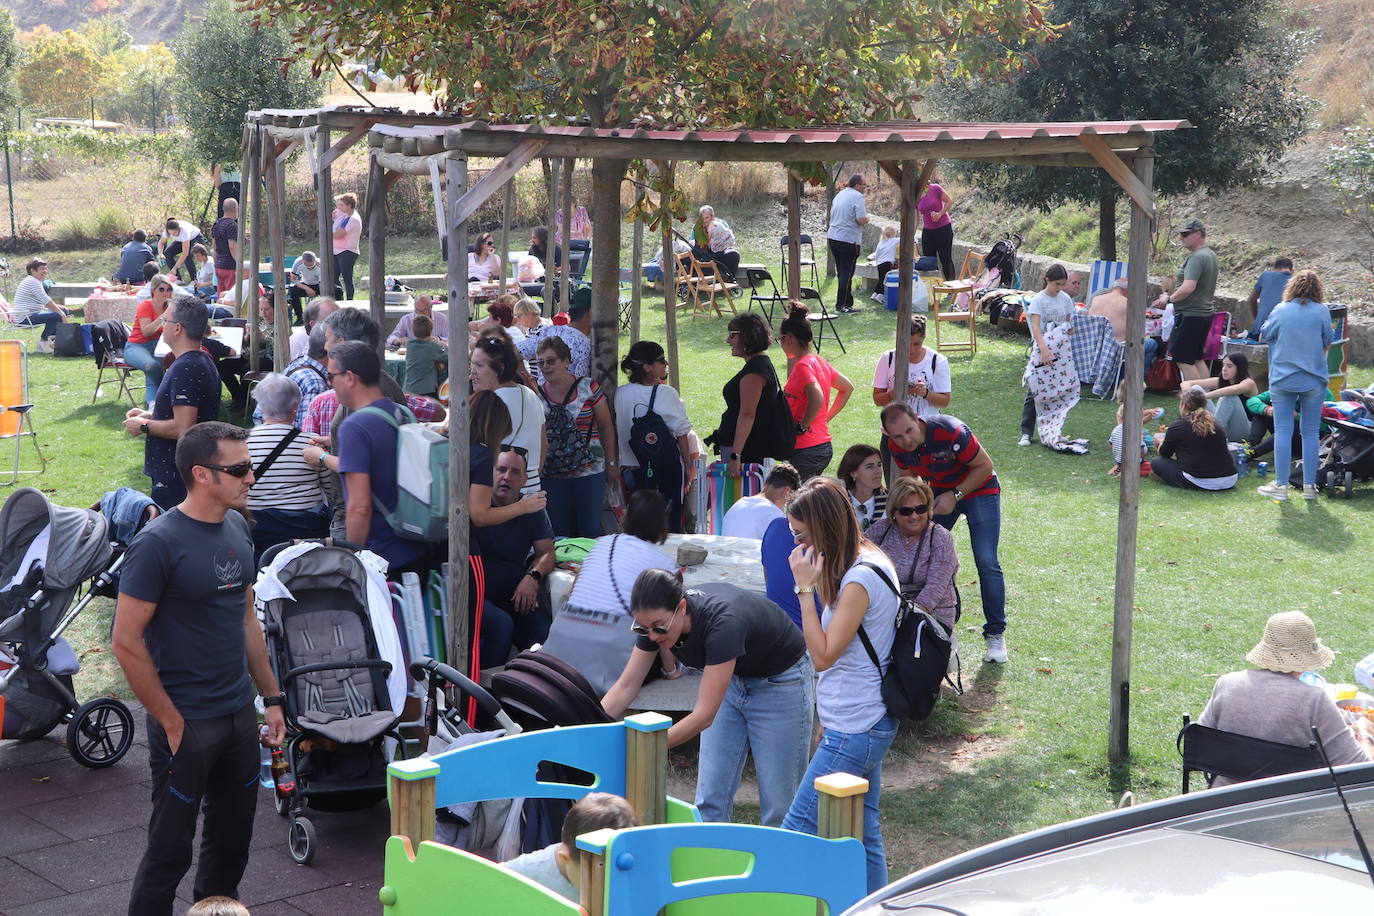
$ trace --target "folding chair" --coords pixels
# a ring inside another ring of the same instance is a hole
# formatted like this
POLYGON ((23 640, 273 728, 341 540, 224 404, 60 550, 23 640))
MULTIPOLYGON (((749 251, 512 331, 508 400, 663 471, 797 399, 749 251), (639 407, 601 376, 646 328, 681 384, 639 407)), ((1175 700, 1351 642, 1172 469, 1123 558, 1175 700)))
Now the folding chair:
POLYGON ((629 268, 619 268, 619 325, 621 333, 627 333, 631 326, 631 314, 633 301, 632 296, 633 285, 637 280, 635 269, 629 268))
POLYGON ((971 308, 967 311, 950 310, 941 311, 941 302, 947 299, 951 301, 961 293, 973 291, 972 281, 962 280, 930 286, 932 312, 935 334, 935 349, 944 354, 952 352, 968 352, 971 356, 976 355, 977 341, 975 309, 971 308), (941 342, 941 325, 947 322, 966 322, 970 336, 967 341, 953 342, 947 345, 941 342))
POLYGON ((965 256, 959 275, 959 280, 976 279, 984 274, 985 256, 969 249, 965 256))
POLYGON ((1186 794, 1189 790, 1190 775, 1194 772, 1204 773, 1209 788, 1218 775, 1241 782, 1320 768, 1324 763, 1314 740, 1304 747, 1275 742, 1211 728, 1193 722, 1184 714, 1182 727, 1176 740, 1176 746, 1182 758, 1182 791, 1186 794))
MULTIPOLYGON (((798 264, 804 269, 809 268, 812 276, 812 287, 819 287, 817 274, 814 244, 811 236, 807 234, 798 234, 799 253, 802 246, 806 247, 808 254, 799 256, 798 264)), ((781 275, 786 277, 788 273, 789 236, 784 235, 780 238, 781 268, 781 275)))
POLYGON ((723 294, 733 314, 737 314, 733 293, 743 293, 737 282, 726 281, 715 261, 700 261, 689 252, 681 259, 688 262, 687 288, 693 303, 693 319, 699 314, 705 314, 708 309, 713 310, 717 317, 723 314, 716 297, 723 294), (706 307, 702 306, 703 292, 707 301, 706 307))
POLYGON ((1090 270, 1088 288, 1088 298, 1083 300, 1090 303, 1092 298, 1111 287, 1115 281, 1126 274, 1127 266, 1125 262, 1102 260, 1093 260, 1090 270))
POLYGON ((843 353, 847 352, 834 323, 838 316, 830 314, 818 290, 810 287, 800 287, 798 299, 805 305, 812 300, 816 301, 820 307, 819 313, 808 309, 807 319, 814 325, 819 325, 818 329, 814 334, 814 340, 818 353, 821 349, 827 326, 843 353))
POLYGON ((585 276, 591 257, 591 241, 583 239, 574 239, 569 243, 568 258, 569 282, 575 287, 583 284, 585 276))
POLYGON ((2 340, 0 344, 0 439, 12 437, 15 441, 14 462, 10 478, 5 485, 14 485, 21 474, 41 474, 46 468, 46 460, 41 451, 31 415, 33 405, 29 398, 27 366, 27 348, 24 342, 16 340, 2 340), (40 461, 40 467, 37 471, 20 469, 22 439, 25 435, 31 437, 40 461))
POLYGON ((98 323, 92 327, 93 346, 98 355, 97 361, 98 373, 91 404, 95 404, 101 393, 105 371, 110 370, 119 385, 119 395, 127 397, 132 405, 138 406, 138 402, 135 398, 129 386, 129 380, 136 369, 124 359, 123 352, 112 347, 101 324, 98 323))
POLYGON ((785 309, 788 298, 780 293, 769 271, 763 268, 745 268, 746 277, 751 286, 750 306, 759 305, 771 325, 775 306, 781 306, 785 309))

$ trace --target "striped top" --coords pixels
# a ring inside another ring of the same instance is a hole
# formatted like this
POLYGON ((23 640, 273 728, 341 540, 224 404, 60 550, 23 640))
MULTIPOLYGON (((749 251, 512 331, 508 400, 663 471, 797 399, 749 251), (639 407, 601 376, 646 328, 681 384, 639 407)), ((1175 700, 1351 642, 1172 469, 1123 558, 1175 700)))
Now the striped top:
MULTIPOLYGON (((289 511, 311 510, 324 500, 319 468, 306 465, 301 451, 309 444, 309 435, 301 434, 296 437, 269 467, 264 475, 256 480, 249 492, 248 509, 253 510, 271 508, 289 511)), ((293 427, 285 424, 273 423, 255 427, 250 431, 247 442, 255 469, 276 447, 293 427)))
POLYGON ((17 320, 26 316, 44 311, 51 299, 41 281, 36 277, 28 275, 18 283, 10 310, 13 316, 17 320))

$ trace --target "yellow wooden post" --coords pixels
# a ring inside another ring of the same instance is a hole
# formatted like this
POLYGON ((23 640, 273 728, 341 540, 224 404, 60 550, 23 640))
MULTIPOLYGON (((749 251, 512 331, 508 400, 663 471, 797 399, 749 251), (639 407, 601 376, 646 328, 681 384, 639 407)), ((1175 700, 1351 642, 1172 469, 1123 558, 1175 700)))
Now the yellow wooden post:
POLYGON ((605 854, 611 838, 616 831, 609 829, 602 829, 577 836, 575 841, 578 852, 578 864, 580 891, 580 904, 587 913, 597 916, 605 912, 605 877, 606 869, 605 854))
POLYGON ((641 825, 662 824, 666 819, 667 767, 667 731, 673 722, 670 718, 659 713, 647 712, 627 717, 624 721, 627 732, 626 771, 626 799, 634 810, 641 825))
POLYGON ((814 786, 819 794, 818 817, 818 836, 828 839, 855 838, 863 840, 864 797, 870 785, 867 780, 845 773, 836 773, 814 779, 814 786))
POLYGON ((432 759, 417 759, 396 761, 388 766, 388 791, 391 814, 391 834, 409 837, 413 851, 417 851, 421 842, 435 840, 436 779, 441 769, 432 759))

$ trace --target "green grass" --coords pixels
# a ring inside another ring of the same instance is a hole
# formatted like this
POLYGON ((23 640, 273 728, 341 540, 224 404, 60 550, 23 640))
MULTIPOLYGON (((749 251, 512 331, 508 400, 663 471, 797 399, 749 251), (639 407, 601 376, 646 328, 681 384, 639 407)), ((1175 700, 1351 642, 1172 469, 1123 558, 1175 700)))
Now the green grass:
MULTIPOLYGON (((1370 594, 1363 575, 1374 490, 1357 491, 1355 500, 1277 505, 1253 495, 1254 476, 1233 493, 1188 493, 1145 482, 1141 498, 1131 694, 1131 764, 1122 774, 1109 773, 1106 756, 1118 487, 1108 471, 1107 437, 1114 423, 1114 403, 1085 399, 1069 416, 1067 434, 1093 439, 1089 457, 1058 456, 1038 447, 1016 447, 1026 338, 990 332, 981 324, 978 356, 953 355, 953 414, 968 422, 994 459, 1003 487, 1002 563, 1007 577, 1010 663, 1002 668, 980 665, 978 588, 963 524, 954 532, 963 565, 958 579, 966 604, 959 635, 965 640, 963 701, 945 703, 923 727, 905 729, 887 762, 889 775, 904 773, 901 786, 884 790, 884 820, 894 876, 953 853, 1024 830, 1109 809, 1127 788, 1143 801, 1176 793, 1180 766, 1173 745, 1181 714, 1201 711, 1216 675, 1239 668, 1271 612, 1301 608, 1314 616, 1323 639, 1342 654, 1329 673, 1334 680, 1350 680, 1353 663, 1368 652, 1370 594)), ((142 443, 124 436, 119 421, 126 407, 107 394, 90 406, 95 371, 90 360, 43 357, 30 360, 35 418, 49 465, 46 475, 29 479, 62 505, 90 505, 106 490, 123 484, 142 487, 142 443)), ((827 342, 822 353, 856 384, 856 397, 831 426, 838 456, 850 444, 878 440, 877 410, 868 398, 874 362, 892 344, 894 316, 861 298, 863 313, 838 321, 848 353, 827 342)), ((724 319, 690 321, 680 316, 678 338, 682 393, 698 431, 710 432, 723 408, 719 391, 740 364, 727 354, 724 319)), ((85 654, 81 695, 124 689, 107 651, 108 608, 98 605, 78 623, 74 641, 85 654)), ((395 240, 387 272, 433 272, 438 254, 427 240, 395 240)), ((642 337, 663 340, 662 297, 645 295, 642 337)), ((746 241, 745 258, 776 266, 776 245, 746 241)), ((1147 395, 1147 404, 1175 410, 1174 398, 1147 395)), ((64 277, 96 254, 76 252, 64 277)))

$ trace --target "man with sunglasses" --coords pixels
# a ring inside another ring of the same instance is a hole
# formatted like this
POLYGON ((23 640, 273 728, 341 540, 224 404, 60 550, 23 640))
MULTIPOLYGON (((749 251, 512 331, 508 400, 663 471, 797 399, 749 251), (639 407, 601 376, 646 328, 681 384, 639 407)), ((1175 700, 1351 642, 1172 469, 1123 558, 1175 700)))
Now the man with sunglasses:
POLYGON ((177 442, 194 424, 217 420, 221 406, 221 379, 212 357, 202 349, 202 341, 208 329, 208 313, 204 303, 192 297, 178 297, 163 312, 161 335, 175 357, 157 389, 152 410, 137 408, 129 410, 123 424, 129 436, 146 436, 144 472, 151 480, 151 497, 164 512, 186 498, 186 488, 175 462, 177 442))
MULTIPOLYGON (((546 511, 541 509, 535 512, 518 515, 505 522, 471 529, 480 546, 485 575, 485 599, 482 627, 484 645, 493 624, 508 631, 508 642, 521 651, 546 640, 552 620, 549 593, 544 584, 554 567, 555 555, 554 533, 546 511)), ((493 466, 492 506, 509 507, 519 501, 528 478, 526 449, 517 446, 502 445, 493 466)))
POLYGON ((1204 225, 1195 218, 1187 221, 1176 231, 1180 244, 1189 252, 1176 277, 1177 285, 1172 293, 1164 292, 1152 304, 1161 310, 1172 303, 1176 319, 1170 345, 1170 352, 1184 382, 1208 376, 1204 353, 1205 345, 1215 311, 1214 296, 1218 272, 1218 263, 1215 253, 1208 247, 1204 225))
POLYGON ((998 552, 1001 518, 1000 485, 992 460, 969 428, 960 419, 947 415, 917 417, 907 403, 892 403, 881 412, 882 425, 901 476, 919 477, 928 483, 935 494, 933 521, 950 531, 961 514, 967 519, 970 544, 977 569, 984 616, 985 662, 1005 663, 1008 659, 1005 643, 1005 583, 998 552))
POLYGON ((123 562, 112 648, 133 691, 147 711, 147 737, 153 790, 146 851, 134 877, 129 913, 171 916, 179 883, 190 866, 198 816, 204 811, 204 837, 191 895, 197 900, 216 895, 235 897, 248 860, 258 788, 259 734, 253 687, 264 697, 267 746, 279 746, 285 734, 280 690, 272 671, 252 598, 253 548, 248 526, 242 515, 253 478, 245 431, 225 423, 209 422, 191 427, 175 446, 175 465, 187 491, 183 502, 149 523, 133 541, 123 562))

